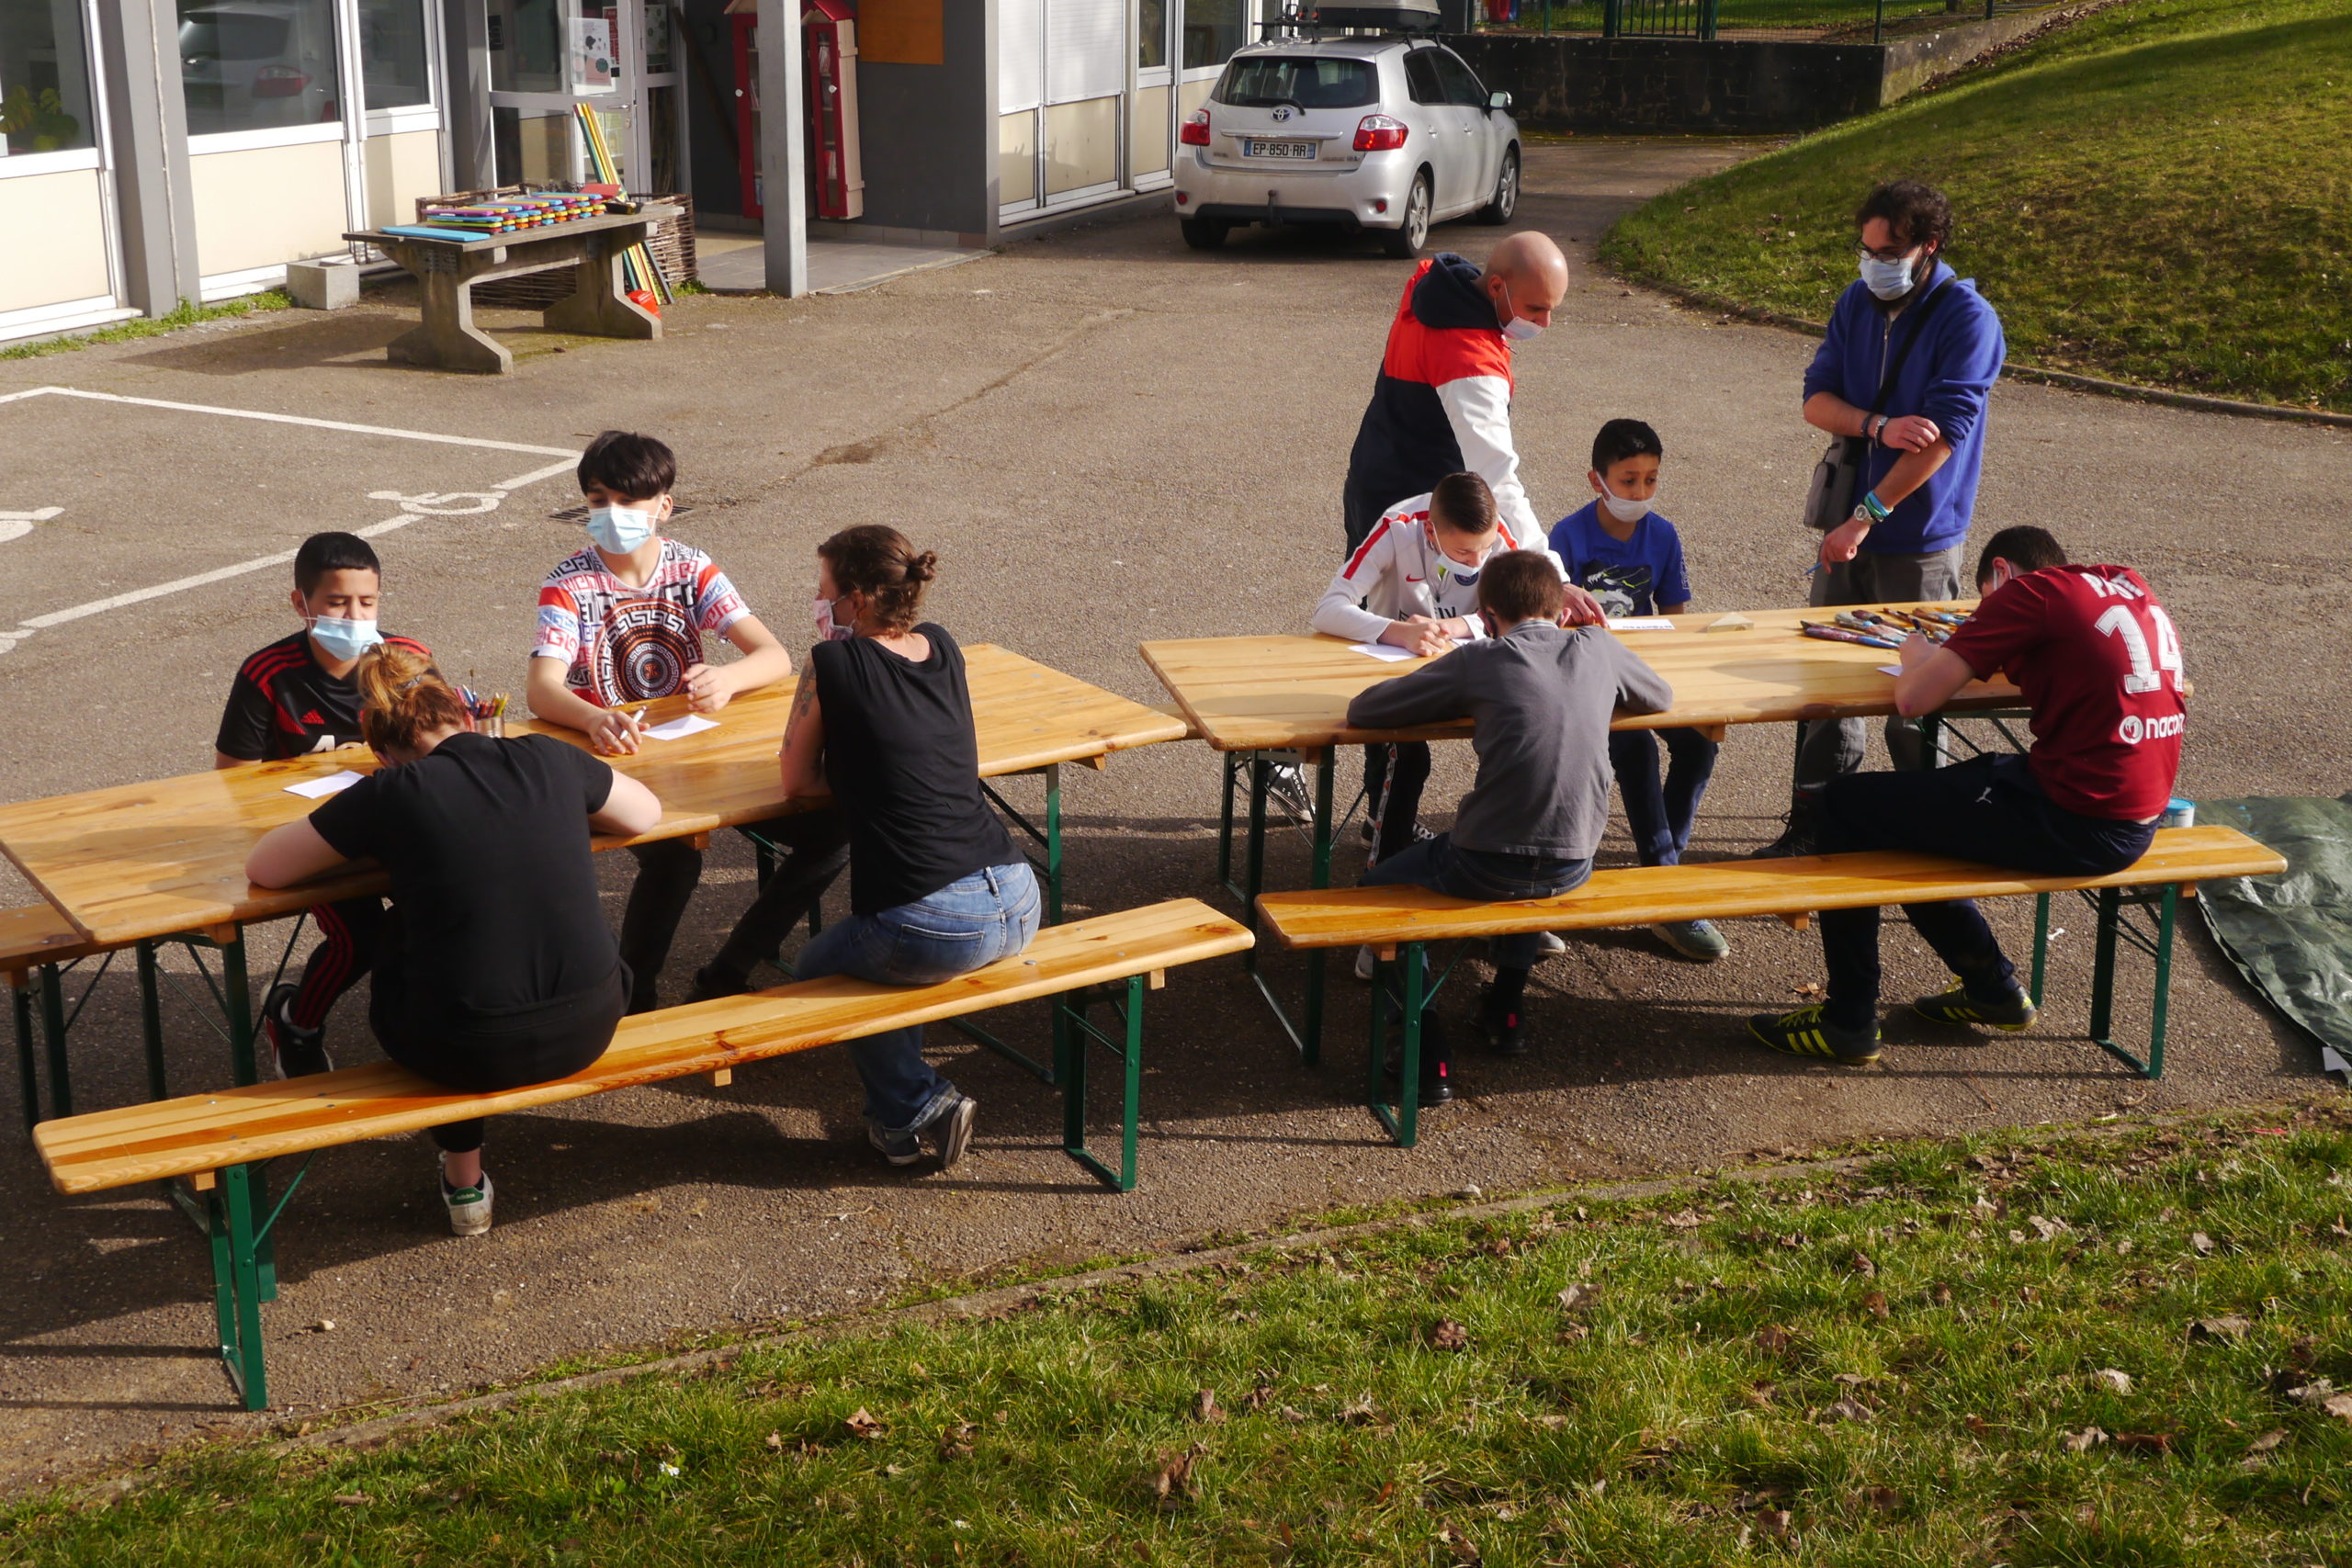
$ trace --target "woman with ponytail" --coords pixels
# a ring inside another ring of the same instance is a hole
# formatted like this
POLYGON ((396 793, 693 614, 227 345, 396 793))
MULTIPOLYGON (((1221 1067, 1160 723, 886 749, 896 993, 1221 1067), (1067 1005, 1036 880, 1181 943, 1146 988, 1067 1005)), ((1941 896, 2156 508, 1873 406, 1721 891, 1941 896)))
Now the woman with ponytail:
MULTIPOLYGON (((800 679, 780 756, 785 790, 792 796, 831 796, 847 822, 851 849, 851 918, 827 927, 802 949, 795 969, 801 978, 841 973, 884 984, 933 985, 1020 953, 1034 937, 1041 917, 1038 886, 980 789, 973 716, 961 649, 941 626, 916 619, 926 586, 936 575, 938 558, 885 525, 866 525, 838 532, 818 548, 817 643, 800 679)), ((923 1060, 920 1026, 848 1043, 866 1091, 865 1114, 871 1142, 896 1166, 916 1163, 929 1145, 944 1169, 956 1164, 970 1143, 977 1106, 923 1060)))
MULTIPOLYGON (((290 886, 357 859, 373 858, 390 873, 391 904, 371 983, 370 1023, 387 1056, 432 1081, 463 1092, 488 1092, 566 1077, 602 1055, 626 1007, 629 978, 601 910, 590 833, 643 834, 658 823, 662 807, 650 792, 582 749, 539 735, 503 741, 478 735, 463 701, 420 654, 390 643, 363 653, 356 669, 362 733, 380 770, 262 839, 246 863, 249 879, 265 887, 290 886)), ((479 1119, 430 1129, 441 1151, 442 1193, 456 1235, 479 1235, 491 1225, 492 1186, 481 1162, 485 1123, 479 1119)))

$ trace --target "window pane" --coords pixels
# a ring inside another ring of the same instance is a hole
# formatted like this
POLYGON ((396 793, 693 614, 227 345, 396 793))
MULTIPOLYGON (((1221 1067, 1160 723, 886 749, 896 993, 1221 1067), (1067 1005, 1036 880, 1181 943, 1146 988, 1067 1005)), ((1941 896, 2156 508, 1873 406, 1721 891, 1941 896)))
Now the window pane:
POLYGON ((1245 24, 1248 13, 1244 0, 1183 0, 1182 63, 1187 69, 1221 65, 1247 40, 1245 24))
POLYGON ((1449 101, 1454 105, 1483 107, 1486 104, 1486 95, 1478 80, 1466 63, 1448 51, 1430 51, 1441 79, 1444 85, 1449 101))
POLYGON ((1349 59, 1253 55, 1229 65, 1213 95, 1216 101, 1235 107, 1271 107, 1286 103, 1308 109, 1369 106, 1376 100, 1376 68, 1371 62, 1349 59))
POLYGON ((95 145, 96 121, 89 95, 89 63, 77 0, 0 0, 0 156, 87 149, 95 145))
POLYGON ((178 34, 188 132, 193 136, 333 122, 340 118, 333 0, 178 0, 178 34))
POLYGON ((649 75, 668 73, 675 68, 672 56, 672 10, 668 0, 645 0, 640 9, 645 37, 645 73, 649 75))
POLYGON ((358 14, 366 107, 370 110, 426 105, 431 102, 424 0, 359 0, 358 14))
POLYGON ((557 0, 489 0, 486 21, 492 90, 503 92, 561 93, 569 90, 565 71, 570 35, 567 14, 578 10, 557 0))
POLYGON ((1414 103, 1423 105, 1438 105, 1446 102, 1445 93, 1430 53, 1425 51, 1416 51, 1407 56, 1405 63, 1409 96, 1414 103))
POLYGON ((1152 69, 1167 65, 1168 0, 1138 0, 1137 69, 1152 69))

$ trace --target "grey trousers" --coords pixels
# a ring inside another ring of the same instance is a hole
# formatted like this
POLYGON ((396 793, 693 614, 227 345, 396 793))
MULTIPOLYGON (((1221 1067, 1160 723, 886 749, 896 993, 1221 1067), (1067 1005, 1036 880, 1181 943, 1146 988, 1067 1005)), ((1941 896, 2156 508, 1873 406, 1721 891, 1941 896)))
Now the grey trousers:
MULTIPOLYGON (((1962 545, 1925 554, 1875 554, 1865 550, 1848 562, 1824 570, 1815 577, 1810 603, 1817 607, 1952 599, 1959 595, 1962 545)), ((1819 790, 1835 777, 1860 770, 1867 754, 1867 732, 1860 719, 1804 722, 1798 746, 1795 784, 1798 790, 1819 790)), ((1900 771, 1928 766, 1920 723, 1891 714, 1884 723, 1887 747, 1894 764, 1900 771)))

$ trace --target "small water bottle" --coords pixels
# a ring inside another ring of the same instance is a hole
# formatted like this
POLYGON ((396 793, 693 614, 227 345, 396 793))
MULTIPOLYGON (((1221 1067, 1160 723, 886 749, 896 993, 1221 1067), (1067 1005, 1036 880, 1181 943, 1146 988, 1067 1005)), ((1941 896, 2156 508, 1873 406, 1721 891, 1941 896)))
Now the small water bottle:
POLYGON ((2192 827, 2195 822, 2195 802, 2180 797, 2172 797, 2158 819, 2157 826, 2165 829, 2192 827))

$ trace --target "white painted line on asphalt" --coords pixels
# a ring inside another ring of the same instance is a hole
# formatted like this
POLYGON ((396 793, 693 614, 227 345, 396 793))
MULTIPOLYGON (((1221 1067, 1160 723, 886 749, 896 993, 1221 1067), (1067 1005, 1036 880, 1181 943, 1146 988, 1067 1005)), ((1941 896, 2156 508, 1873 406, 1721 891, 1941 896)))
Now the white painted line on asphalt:
POLYGON ((558 475, 575 470, 579 460, 578 455, 573 455, 558 463, 499 483, 495 488, 502 491, 514 491, 558 475))
POLYGON ((131 405, 204 413, 345 432, 514 452, 563 457, 576 462, 578 453, 557 447, 421 432, 242 409, 185 403, 51 386, 0 398, 0 401, 46 394, 58 395, 131 405))
POLYGON ((297 552, 289 550, 256 558, 23 620, 19 631, 45 629, 95 615, 292 561, 297 552))

